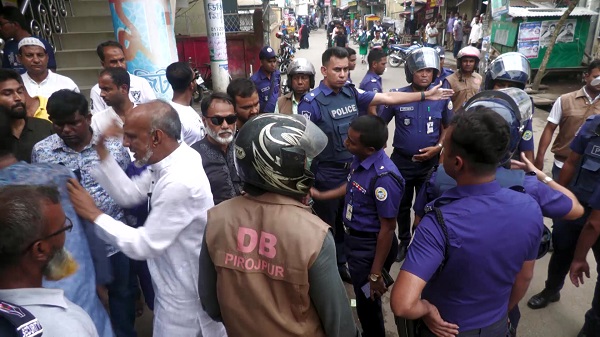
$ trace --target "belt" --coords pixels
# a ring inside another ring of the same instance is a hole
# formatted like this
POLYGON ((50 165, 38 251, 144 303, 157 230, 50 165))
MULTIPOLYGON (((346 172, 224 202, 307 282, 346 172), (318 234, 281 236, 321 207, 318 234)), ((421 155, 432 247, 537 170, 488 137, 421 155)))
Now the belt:
POLYGON ((319 161, 318 166, 322 166, 335 168, 344 169, 350 169, 351 163, 352 162, 333 162, 329 161, 327 162, 320 162, 319 161))
POLYGON ((346 233, 347 234, 355 237, 362 238, 377 239, 378 235, 378 232, 368 232, 355 230, 349 227, 344 225, 344 229, 346 233))

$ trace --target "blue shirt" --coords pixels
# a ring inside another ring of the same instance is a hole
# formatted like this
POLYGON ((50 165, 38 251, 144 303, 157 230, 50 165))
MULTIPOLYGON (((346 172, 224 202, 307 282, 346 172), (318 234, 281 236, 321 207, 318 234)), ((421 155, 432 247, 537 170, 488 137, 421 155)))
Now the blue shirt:
POLYGON ((260 113, 269 112, 274 112, 277 101, 279 95, 280 85, 280 71, 276 70, 271 74, 271 78, 269 79, 264 71, 262 67, 255 73, 249 78, 253 81, 256 86, 258 92, 260 103, 260 113), (273 84, 273 89, 271 89, 271 84, 273 84))
POLYGON ((440 198, 456 199, 440 208, 448 230, 449 244, 448 257, 444 269, 433 277, 444 259, 446 240, 434 212, 427 213, 417 228, 405 261, 401 268, 427 282, 421 296, 437 307, 443 320, 459 325, 461 332, 485 327, 503 318, 507 313, 508 303, 515 277, 522 268, 524 262, 536 259, 544 226, 542 213, 536 201, 527 194, 500 187, 499 183, 495 181, 485 184, 454 187, 445 192, 440 198))
MULTIPOLYGON (((562 193, 551 188, 538 180, 535 174, 526 174, 522 184, 526 193, 532 197, 538 204, 541 209, 543 216, 553 219, 560 219, 567 215, 572 210, 572 200, 562 193)), ((432 174, 431 177, 420 190, 415 200, 413 208, 417 216, 423 217, 425 213, 425 206, 432 201, 440 196, 436 194, 434 186, 436 177, 441 172, 437 171, 432 174)), ((508 170, 504 168, 500 167, 496 171, 508 170)))
POLYGON ((358 231, 379 232, 381 227, 380 218, 396 218, 398 213, 399 205, 404 192, 404 181, 397 168, 385 152, 381 149, 362 161, 355 156, 351 165, 351 172, 349 176, 345 199, 344 213, 344 224, 358 231), (385 172, 392 172, 390 174, 382 175, 373 182, 373 178, 385 172), (391 174, 395 174, 399 181, 391 174))
POLYGON ((530 119, 526 125, 524 131, 522 138, 519 143, 518 146, 518 153, 528 151, 533 151, 534 149, 534 140, 532 126, 532 119, 530 119))
POLYGON ((50 281, 44 280, 43 287, 48 288, 58 288, 63 290, 65 295, 69 300, 83 308, 92 319, 100 337, 113 337, 111 324, 107 314, 98 297, 96 291, 97 277, 96 273, 105 274, 109 272, 108 260, 105 256, 104 244, 93 235, 93 225, 82 221, 77 215, 70 201, 66 185, 67 180, 73 176, 70 170, 62 166, 50 164, 29 164, 22 161, 0 170, 0 186, 13 185, 56 185, 60 193, 60 203, 66 215, 71 221, 73 225, 71 232, 67 233, 64 247, 69 251, 77 262, 79 267, 75 274, 58 281, 50 281), (96 251, 95 257, 100 258, 94 262, 91 256, 96 251), (104 258, 104 266, 97 264, 104 258))
MULTIPOLYGON (((395 117, 395 130, 393 143, 393 147, 401 152, 400 153, 408 157, 418 154, 420 149, 436 145, 439 141, 443 125, 448 125, 452 117, 452 104, 450 99, 443 100, 415 102, 399 105, 385 106, 380 116, 388 123, 395 117)), ((414 92, 412 85, 397 89, 393 89, 390 91, 407 92, 414 92)))
MULTIPOLYGON (((6 69, 12 69, 16 71, 20 74, 24 74, 26 70, 23 65, 19 62, 17 58, 18 52, 18 43, 20 42, 15 39, 12 39, 5 43, 2 67, 6 69)), ((48 63, 47 67, 50 69, 57 69, 54 51, 53 47, 49 43, 49 42, 42 38, 36 37, 43 43, 47 52, 48 56, 48 63)))
MULTIPOLYGON (((58 135, 54 134, 39 142, 34 146, 32 154, 32 162, 51 163, 64 165, 76 174, 80 180, 81 184, 93 198, 98 208, 104 213, 119 221, 125 222, 125 215, 123 210, 108 194, 93 177, 91 173, 93 168, 100 164, 100 160, 94 145, 98 139, 95 135, 92 140, 81 152, 77 152, 68 147, 58 135)), ((131 162, 130 157, 127 151, 121 144, 121 142, 115 139, 107 139, 105 142, 106 147, 124 171, 131 162)), ((107 245, 109 255, 115 253, 116 249, 107 245)))
POLYGON ((592 138, 598 137, 595 130, 600 120, 596 120, 598 115, 594 115, 587 118, 580 128, 577 132, 575 136, 570 145, 570 149, 576 153, 580 155, 584 154, 587 146, 592 138))
MULTIPOLYGON (((382 85, 382 78, 378 75, 372 71, 368 71, 363 79, 360 84, 358 88, 367 92, 381 93, 383 92, 382 85)), ((359 115, 365 115, 369 112, 366 110, 359 110, 359 115)), ((381 105, 377 107, 378 115, 382 111, 383 107, 381 105)))
MULTIPOLYGON (((298 112, 308 118, 314 123, 315 123, 321 120, 321 113, 317 102, 313 99, 310 103, 306 99, 302 99, 298 106, 298 112)), ((375 96, 375 93, 358 90, 352 85, 345 85, 350 88, 353 94, 356 99, 356 103, 359 110, 365 109, 366 110, 375 96)), ((322 81, 321 81, 318 87, 307 93, 304 97, 310 96, 314 97, 321 93, 322 93, 326 96, 331 96, 333 100, 341 92, 336 93, 322 81)))
POLYGON ((446 78, 454 73, 454 71, 448 68, 443 67, 445 68, 442 68, 442 71, 439 76, 435 79, 434 78, 433 84, 434 86, 440 84, 438 83, 442 82, 442 88, 450 89, 451 87, 450 83, 446 80, 446 78))

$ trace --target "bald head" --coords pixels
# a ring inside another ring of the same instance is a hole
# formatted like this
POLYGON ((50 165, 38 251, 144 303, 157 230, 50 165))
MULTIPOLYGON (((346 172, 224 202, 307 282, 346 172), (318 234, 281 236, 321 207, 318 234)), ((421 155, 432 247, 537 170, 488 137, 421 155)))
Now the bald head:
POLYGON ((136 106, 127 116, 127 122, 139 122, 148 127, 150 133, 160 130, 167 136, 175 140, 179 140, 181 133, 181 124, 178 113, 176 111, 171 105, 161 100, 153 100, 153 101, 136 106))

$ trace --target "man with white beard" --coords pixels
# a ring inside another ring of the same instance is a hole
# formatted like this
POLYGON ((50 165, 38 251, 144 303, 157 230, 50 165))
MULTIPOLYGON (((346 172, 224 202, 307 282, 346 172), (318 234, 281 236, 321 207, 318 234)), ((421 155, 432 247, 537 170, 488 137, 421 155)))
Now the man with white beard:
POLYGON ((187 336, 194 337, 215 337, 226 336, 223 324, 212 321, 202 308, 198 292, 199 258, 208 209, 214 206, 208 180, 201 166, 202 159, 198 153, 179 141, 181 134, 181 125, 177 112, 168 103, 156 100, 149 103, 139 105, 126 115, 123 130, 123 144, 131 150, 138 166, 149 165, 148 169, 138 176, 129 179, 104 146, 105 137, 116 136, 108 131, 101 137, 96 146, 101 162, 92 174, 120 206, 128 208, 147 201, 149 214, 142 227, 133 228, 102 213, 87 192, 73 179, 69 180, 68 187, 72 203, 79 216, 96 224, 96 230, 103 239, 119 248, 128 257, 138 260, 147 260, 155 292, 153 333, 155 337, 187 336))
POLYGON ((201 103, 202 117, 207 136, 191 146, 202 156, 202 164, 210 183, 213 196, 214 205, 234 197, 240 195, 242 189, 242 185, 235 166, 234 159, 234 146, 231 144, 236 133, 236 122, 238 117, 234 110, 233 101, 231 97, 224 93, 214 93, 209 96, 204 98, 201 103))

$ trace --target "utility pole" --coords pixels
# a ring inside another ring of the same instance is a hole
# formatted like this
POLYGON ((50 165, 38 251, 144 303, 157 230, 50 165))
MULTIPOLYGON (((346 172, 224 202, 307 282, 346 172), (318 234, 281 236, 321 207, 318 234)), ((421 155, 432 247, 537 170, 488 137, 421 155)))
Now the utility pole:
POLYGON ((228 61, 227 50, 222 0, 204 0, 205 6, 205 12, 207 27, 207 37, 209 49, 213 88, 214 92, 225 92, 229 83, 228 61))
POLYGON ((263 0, 262 2, 263 18, 263 33, 264 45, 266 46, 270 46, 270 28, 271 30, 270 24, 271 26, 270 19, 270 0, 263 0))

